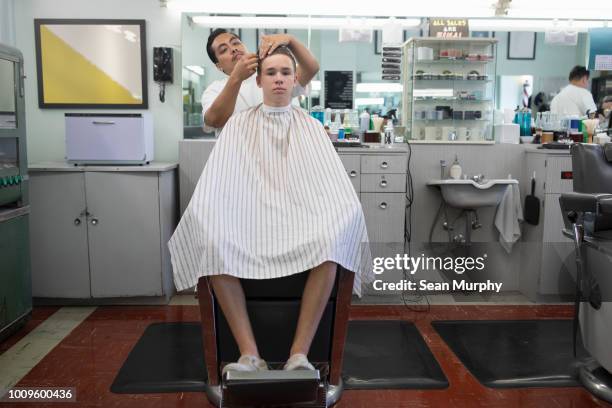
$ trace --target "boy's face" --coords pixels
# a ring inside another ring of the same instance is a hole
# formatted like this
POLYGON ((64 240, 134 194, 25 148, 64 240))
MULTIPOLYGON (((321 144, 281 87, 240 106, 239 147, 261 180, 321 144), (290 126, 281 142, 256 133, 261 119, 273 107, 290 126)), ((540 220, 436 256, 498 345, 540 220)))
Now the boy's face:
POLYGON ((282 54, 276 54, 266 57, 261 64, 261 69, 257 77, 257 85, 262 88, 264 99, 264 104, 272 106, 285 106, 290 104, 294 86, 296 82, 296 73, 291 58, 282 54))

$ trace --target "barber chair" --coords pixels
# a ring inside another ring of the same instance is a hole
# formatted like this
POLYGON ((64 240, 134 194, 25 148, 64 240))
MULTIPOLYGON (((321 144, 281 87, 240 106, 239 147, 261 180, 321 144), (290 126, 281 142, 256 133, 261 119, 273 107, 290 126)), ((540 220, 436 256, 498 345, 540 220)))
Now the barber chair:
POLYGON ((577 266, 574 335, 576 336, 579 323, 583 344, 592 357, 579 367, 579 378, 582 383, 591 393, 604 400, 612 403, 612 235, 612 142, 605 145, 578 144, 571 148, 574 192, 560 195, 560 204, 566 227, 564 234, 574 239, 576 250, 576 262, 577 266))
POLYGON ((335 285, 314 338, 308 357, 317 370, 281 371, 288 356, 297 323, 302 295, 308 272, 281 278, 260 280, 241 279, 247 303, 247 308, 260 354, 268 363, 271 371, 250 373, 230 372, 222 379, 221 372, 223 365, 239 360, 240 354, 228 324, 215 297, 207 276, 199 279, 197 291, 201 317, 205 364, 208 376, 206 393, 210 402, 218 407, 252 407, 256 406, 327 407, 334 405, 340 398, 343 388, 341 377, 342 363, 353 284, 354 274, 338 266, 335 285))

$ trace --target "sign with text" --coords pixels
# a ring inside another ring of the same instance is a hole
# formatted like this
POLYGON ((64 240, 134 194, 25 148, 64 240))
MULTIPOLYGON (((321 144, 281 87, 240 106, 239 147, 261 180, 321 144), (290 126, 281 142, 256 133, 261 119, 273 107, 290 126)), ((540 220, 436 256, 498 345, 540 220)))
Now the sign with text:
POLYGON ((469 28, 467 19, 441 18, 430 18, 429 23, 429 37, 448 38, 458 38, 469 37, 469 28))
POLYGON ((324 84, 325 108, 338 109, 353 109, 353 92, 354 86, 353 71, 324 71, 324 84))

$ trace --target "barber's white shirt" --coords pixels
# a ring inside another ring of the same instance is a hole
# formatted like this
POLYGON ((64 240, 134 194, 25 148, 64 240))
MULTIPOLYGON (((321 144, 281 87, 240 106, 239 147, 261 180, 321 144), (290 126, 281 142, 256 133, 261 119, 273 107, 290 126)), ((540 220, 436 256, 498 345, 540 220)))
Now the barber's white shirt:
MULTIPOLYGON (((253 75, 242 82, 233 114, 238 113, 263 103, 263 93, 261 88, 259 88, 256 82, 256 75, 253 75)), ((204 118, 207 111, 224 88, 229 78, 226 78, 212 82, 204 91, 201 98, 203 123, 203 128, 205 132, 214 132, 217 137, 222 129, 215 128, 206 124, 204 118)), ((302 95, 308 95, 309 89, 309 85, 303 87, 298 81, 294 87, 292 104, 299 106, 299 102, 295 97, 302 95)))
POLYGON ((596 105, 590 92, 583 88, 570 84, 563 88, 553 99, 551 103, 551 112, 562 115, 569 115, 581 117, 586 115, 588 111, 592 113, 596 111, 596 105))

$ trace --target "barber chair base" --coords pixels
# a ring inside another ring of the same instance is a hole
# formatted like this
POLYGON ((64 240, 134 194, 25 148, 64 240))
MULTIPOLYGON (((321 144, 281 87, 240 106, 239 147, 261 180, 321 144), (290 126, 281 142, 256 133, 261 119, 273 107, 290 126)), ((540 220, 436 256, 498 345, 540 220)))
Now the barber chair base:
POLYGON ((589 359, 584 362, 579 369, 578 373, 580 381, 588 391, 597 397, 605 401, 612 403, 612 374, 607 371, 597 363, 597 361, 593 359, 589 359))
MULTIPOLYGON (((281 406, 299 407, 303 408, 310 407, 331 407, 339 401, 344 388, 342 381, 337 385, 323 384, 319 384, 320 388, 324 389, 325 395, 325 403, 303 403, 281 404, 281 406)), ((230 408, 234 405, 227 405, 223 403, 223 385, 215 385, 217 386, 205 385, 205 391, 209 402, 218 408, 230 408)), ((249 406, 259 406, 261 402, 254 401, 250 401, 249 406)), ((269 405, 261 404, 261 406, 275 406, 273 405, 269 405)))

